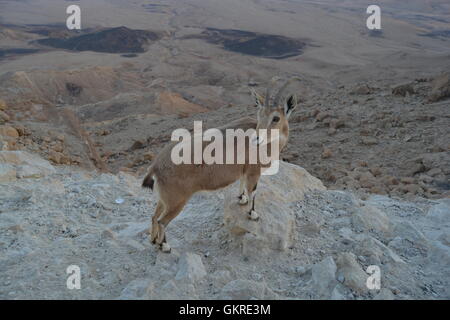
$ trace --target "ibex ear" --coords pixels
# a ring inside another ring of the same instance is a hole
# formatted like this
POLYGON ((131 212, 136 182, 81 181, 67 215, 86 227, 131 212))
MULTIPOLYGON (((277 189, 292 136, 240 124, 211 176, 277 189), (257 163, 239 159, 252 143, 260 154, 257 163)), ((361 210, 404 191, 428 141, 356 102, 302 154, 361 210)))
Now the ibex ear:
POLYGON ((259 94, 252 88, 250 88, 250 89, 252 96, 255 100, 255 105, 258 107, 264 107, 265 101, 264 97, 259 94))
POLYGON ((290 95, 286 100, 284 108, 285 115, 287 119, 289 118, 293 110, 297 107, 298 103, 297 96, 295 95, 290 95))

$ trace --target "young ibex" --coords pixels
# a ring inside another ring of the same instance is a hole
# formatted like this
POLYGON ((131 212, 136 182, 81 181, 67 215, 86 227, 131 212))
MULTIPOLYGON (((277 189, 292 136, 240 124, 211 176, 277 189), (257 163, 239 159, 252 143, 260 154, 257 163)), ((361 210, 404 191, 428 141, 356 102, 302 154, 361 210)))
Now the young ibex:
MULTIPOLYGON (((271 166, 258 163, 248 162, 247 154, 245 164, 174 164, 171 158, 172 150, 177 143, 172 142, 165 147, 154 160, 149 169, 148 173, 143 182, 143 186, 151 189, 155 188, 159 194, 159 200, 152 219, 151 236, 151 241, 159 245, 163 252, 170 252, 171 250, 166 240, 165 231, 168 225, 181 211, 193 194, 199 191, 211 191, 226 187, 240 179, 239 204, 249 206, 249 219, 257 221, 259 216, 255 210, 255 198, 257 185, 260 177, 262 168, 271 166)), ((271 102, 271 88, 279 79, 275 77, 268 86, 264 98, 254 90, 250 89, 258 107, 257 120, 250 118, 243 118, 218 129, 225 133, 225 129, 241 129, 245 131, 252 129, 258 133, 260 129, 265 129, 269 132, 273 129, 279 129, 279 151, 284 148, 288 140, 289 132, 288 120, 292 112, 297 105, 297 95, 291 95, 282 101, 289 84, 298 78, 290 79, 283 84, 271 102)), ((252 142, 248 136, 246 146, 252 142)), ((226 156, 226 148, 224 148, 223 156, 226 156)), ((259 144, 258 135, 255 142, 259 144)), ((208 143, 203 143, 204 148, 208 143)))

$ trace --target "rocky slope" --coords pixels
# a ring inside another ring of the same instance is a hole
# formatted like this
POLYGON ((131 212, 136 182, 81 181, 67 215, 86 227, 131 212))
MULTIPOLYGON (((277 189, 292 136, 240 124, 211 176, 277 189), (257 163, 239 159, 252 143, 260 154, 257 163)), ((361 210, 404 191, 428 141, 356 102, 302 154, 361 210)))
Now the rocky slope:
POLYGON ((57 0, 43 0, 30 7, 27 1, 0 1, 0 64, 0 297, 123 298, 331 298, 335 299, 388 298, 448 298, 448 198, 450 194, 450 68, 448 30, 450 19, 447 1, 441 0, 399 2, 383 0, 383 32, 366 31, 366 1, 284 1, 282 6, 273 1, 233 0, 189 0, 158 3, 111 1, 83 2, 83 33, 67 30, 61 19, 68 3, 57 0), (246 220, 234 201, 236 186, 217 193, 197 195, 170 227, 169 238, 175 252, 170 256, 160 254, 147 241, 145 234, 154 205, 153 196, 139 188, 139 178, 176 128, 193 128, 193 120, 202 120, 207 128, 220 126, 229 121, 256 114, 247 87, 263 92, 270 78, 277 75, 283 78, 299 76, 304 80, 292 89, 303 101, 292 117, 290 141, 282 156, 285 161, 300 166, 323 182, 317 181, 300 168, 285 164, 279 177, 268 178, 261 184, 261 220, 257 225, 246 220), (82 291, 68 291, 65 286, 67 265, 78 264, 83 271, 82 291), (367 291, 363 284, 368 265, 379 265, 382 272, 382 291, 367 291), (53 39, 62 49, 39 45, 37 39, 53 39))
MULTIPOLYGON (((129 70, 124 73, 126 67, 116 68, 94 68, 76 71, 51 73, 51 86, 46 86, 45 73, 37 72, 8 74, 0 84, 0 94, 5 101, 0 103, 0 137, 9 144, 2 149, 36 151, 55 164, 80 164, 88 168, 93 166, 114 172, 121 170, 142 174, 156 153, 170 140, 171 133, 178 128, 192 128, 195 120, 202 120, 206 128, 220 126, 229 121, 256 114, 248 94, 248 84, 262 92, 267 82, 254 80, 230 87, 222 85, 186 87, 174 89, 175 85, 155 80, 145 89, 145 81, 129 70), (93 86, 80 86, 83 77, 89 77, 93 86), (103 81, 112 74, 117 75, 109 82, 103 81), (226 98, 234 92, 233 99, 226 98), (98 77, 91 77, 93 71, 98 77)), ((447 197, 450 191, 450 143, 450 116, 449 112, 450 82, 449 73, 404 81, 383 79, 378 81, 348 84, 321 92, 313 92, 314 86, 306 81, 299 87, 292 87, 303 100, 290 121, 290 141, 282 156, 285 161, 300 165, 322 180, 328 188, 350 190, 360 194, 377 194, 403 198, 425 197, 431 199, 447 197)))
MULTIPOLYGON (((383 80, 345 85, 322 92, 313 92, 314 85, 305 84, 294 88, 303 101, 290 119, 290 141, 282 155, 284 160, 302 166, 322 180, 327 187, 339 190, 349 190, 361 194, 376 194, 412 199, 417 196, 433 199, 448 196, 450 188, 450 153, 449 73, 433 77, 411 79, 403 82, 399 80, 383 80)), ((167 115, 160 117, 146 117, 130 115, 102 122, 92 122, 85 124, 86 131, 90 132, 109 166, 114 170, 126 167, 130 171, 142 173, 151 160, 151 155, 157 153, 169 139, 175 128, 192 128, 195 120, 202 120, 205 127, 221 126, 227 121, 247 116, 255 117, 255 110, 251 104, 246 82, 239 87, 235 89, 235 100, 241 102, 203 113, 185 116, 167 115)), ((252 81, 252 85, 263 93, 266 82, 252 81)), ((155 105, 165 105, 156 100, 155 105)), ((222 91, 232 91, 228 88, 222 91)))
POLYGON ((406 202, 379 195, 363 200, 348 192, 326 190, 320 181, 298 166, 283 163, 278 175, 262 178, 257 206, 261 218, 259 222, 248 221, 236 201, 237 185, 215 193, 202 193, 195 196, 168 229, 168 238, 173 248, 173 254, 162 254, 147 240, 147 232, 156 197, 140 187, 140 179, 122 172, 116 175, 85 171, 77 167, 55 167, 31 153, 13 151, 0 151, 0 299, 34 298, 89 299, 212 299, 312 299, 440 299, 449 298, 450 232, 450 203, 448 199, 430 200, 418 198, 413 202, 406 202), (77 264, 81 269, 81 290, 67 290, 66 267, 77 264), (371 265, 379 266, 381 273, 381 290, 367 290, 367 267, 371 265))

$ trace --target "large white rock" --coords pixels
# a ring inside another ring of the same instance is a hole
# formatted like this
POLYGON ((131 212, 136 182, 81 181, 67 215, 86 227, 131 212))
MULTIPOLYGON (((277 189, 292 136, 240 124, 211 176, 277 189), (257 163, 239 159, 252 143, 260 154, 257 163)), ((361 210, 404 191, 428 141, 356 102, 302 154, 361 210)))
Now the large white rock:
POLYGON ((227 189, 225 193, 224 224, 231 234, 235 236, 238 241, 242 241, 244 251, 251 252, 256 244, 259 250, 271 249, 276 250, 284 250, 289 247, 292 241, 295 222, 295 213, 290 207, 290 203, 304 199, 305 193, 315 190, 324 190, 326 189, 320 180, 312 176, 304 169, 298 166, 283 162, 280 162, 279 172, 275 175, 269 176, 262 176, 259 182, 257 192, 255 209, 260 217, 259 221, 253 221, 248 218, 249 206, 241 206, 238 202, 238 197, 239 187, 238 183, 227 189))
POLYGON ((2 164, 14 167, 16 171, 17 178, 38 178, 55 172, 55 168, 47 161, 43 159, 36 155, 23 151, 0 151, 0 165, 2 164))

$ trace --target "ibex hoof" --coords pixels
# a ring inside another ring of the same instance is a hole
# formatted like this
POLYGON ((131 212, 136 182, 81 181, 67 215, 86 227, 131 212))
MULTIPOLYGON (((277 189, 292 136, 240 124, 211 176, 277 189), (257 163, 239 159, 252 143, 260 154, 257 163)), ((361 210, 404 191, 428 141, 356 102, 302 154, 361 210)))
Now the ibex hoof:
POLYGON ((255 210, 251 210, 253 211, 249 212, 249 219, 254 221, 258 221, 259 219, 259 217, 255 210))
POLYGON ((241 205, 245 205, 248 204, 249 199, 248 198, 245 194, 244 194, 240 196, 239 204, 241 205))
POLYGON ((171 248, 169 244, 166 242, 165 242, 161 244, 161 251, 165 253, 169 253, 171 252, 171 248))
POLYGON ((149 239, 152 244, 156 244, 156 242, 157 236, 155 236, 151 235, 149 238, 149 239))

